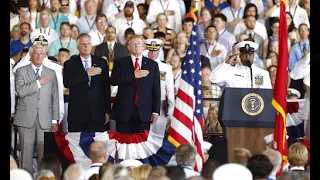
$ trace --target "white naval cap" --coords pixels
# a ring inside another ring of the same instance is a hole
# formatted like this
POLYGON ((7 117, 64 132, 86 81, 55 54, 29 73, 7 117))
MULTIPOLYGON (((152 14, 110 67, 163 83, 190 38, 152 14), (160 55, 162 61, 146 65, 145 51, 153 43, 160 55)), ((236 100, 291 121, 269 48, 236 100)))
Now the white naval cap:
MULTIPOLYGON (((274 140, 274 134, 272 133, 264 137, 264 140, 266 144, 267 144, 274 140)), ((290 136, 286 135, 286 139, 290 138, 288 137, 290 136)))
POLYGON ((156 51, 160 49, 161 45, 163 42, 162 40, 158 39, 146 39, 144 42, 146 46, 146 49, 153 51, 156 51))
POLYGON ((127 159, 122 161, 119 163, 125 167, 138 167, 144 164, 141 162, 141 161, 133 159, 127 159))
POLYGON ((239 49, 240 53, 254 53, 254 52, 258 47, 258 46, 255 42, 249 41, 241 41, 243 42, 239 42, 236 46, 237 49, 239 49))
POLYGON ((13 169, 11 170, 10 171, 10 180, 22 180, 20 179, 27 180, 33 180, 32 175, 31 177, 30 173, 23 169, 13 169))
POLYGON ((213 174, 212 179, 217 180, 252 180, 253 178, 251 171, 246 167, 243 165, 235 163, 227 163, 220 166, 215 170, 213 174))
POLYGON ((212 146, 213 145, 209 142, 205 141, 203 143, 203 149, 205 149, 209 151, 212 146))
POLYGON ((51 37, 46 34, 42 33, 39 33, 31 37, 31 39, 32 43, 36 44, 40 44, 44 46, 51 44, 51 37))
POLYGON ((289 95, 293 94, 297 96, 297 98, 300 98, 301 96, 300 92, 297 90, 293 88, 288 88, 288 93, 287 91, 288 95, 289 95))

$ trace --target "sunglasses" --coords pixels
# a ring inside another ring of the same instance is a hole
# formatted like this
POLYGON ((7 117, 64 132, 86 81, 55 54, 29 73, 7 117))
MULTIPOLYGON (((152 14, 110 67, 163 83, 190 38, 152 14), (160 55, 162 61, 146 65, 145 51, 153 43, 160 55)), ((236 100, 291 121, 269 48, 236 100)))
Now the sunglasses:
POLYGON ((61 4, 61 6, 69 6, 69 4, 61 4))

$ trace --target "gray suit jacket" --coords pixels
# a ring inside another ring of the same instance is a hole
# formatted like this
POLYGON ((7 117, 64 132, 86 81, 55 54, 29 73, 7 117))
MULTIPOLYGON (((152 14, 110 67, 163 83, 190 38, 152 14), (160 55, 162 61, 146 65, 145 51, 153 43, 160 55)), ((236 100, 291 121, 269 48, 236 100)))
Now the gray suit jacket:
POLYGON ((15 125, 29 128, 34 125, 37 113, 37 109, 39 109, 39 118, 40 126, 44 129, 50 129, 52 124, 52 120, 59 120, 59 102, 58 87, 56 75, 54 71, 42 65, 42 71, 41 75, 45 75, 50 77, 51 79, 48 83, 41 85, 41 88, 39 88, 37 83, 35 73, 32 67, 31 63, 28 65, 24 66, 17 69, 15 76, 15 81, 16 91, 18 95, 18 101, 16 109, 16 114, 13 122, 15 125))

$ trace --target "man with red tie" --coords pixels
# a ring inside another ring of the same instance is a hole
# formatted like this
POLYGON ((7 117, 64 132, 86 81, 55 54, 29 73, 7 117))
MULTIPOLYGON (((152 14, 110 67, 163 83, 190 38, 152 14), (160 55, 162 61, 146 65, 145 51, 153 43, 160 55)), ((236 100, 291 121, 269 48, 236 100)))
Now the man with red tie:
POLYGON ((116 120, 116 131, 126 134, 139 133, 150 129, 150 124, 156 122, 160 113, 160 74, 158 64, 154 61, 148 58, 142 56, 142 52, 144 49, 144 40, 142 36, 134 35, 128 39, 127 46, 131 56, 124 57, 114 62, 114 66, 111 74, 110 81, 111 85, 118 86, 118 91, 112 108, 111 117, 116 120))

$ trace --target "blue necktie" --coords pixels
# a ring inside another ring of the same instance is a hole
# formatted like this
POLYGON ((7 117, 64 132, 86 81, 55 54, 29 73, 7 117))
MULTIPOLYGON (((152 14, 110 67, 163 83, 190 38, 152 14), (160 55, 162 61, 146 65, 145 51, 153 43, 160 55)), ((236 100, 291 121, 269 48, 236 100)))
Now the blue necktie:
POLYGON ((36 69, 36 73, 35 76, 36 74, 36 79, 40 78, 39 77, 39 70, 41 69, 37 68, 36 69))
POLYGON ((307 46, 305 42, 303 45, 303 54, 305 54, 307 50, 307 46))
MULTIPOLYGON (((88 61, 89 60, 84 60, 85 64, 84 68, 85 70, 86 72, 88 68, 89 68, 88 61)), ((89 77, 89 80, 88 85, 90 86, 91 77, 89 77)))

